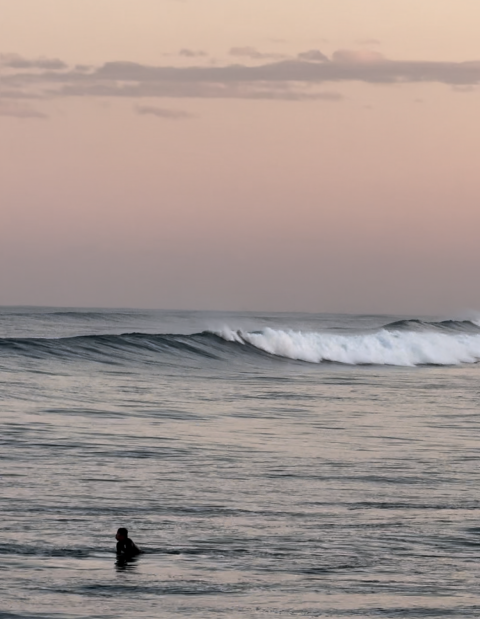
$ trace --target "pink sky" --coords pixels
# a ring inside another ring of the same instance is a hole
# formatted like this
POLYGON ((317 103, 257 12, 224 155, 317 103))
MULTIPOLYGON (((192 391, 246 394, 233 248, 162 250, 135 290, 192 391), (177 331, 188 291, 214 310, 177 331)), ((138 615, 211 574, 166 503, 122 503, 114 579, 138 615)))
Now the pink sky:
POLYGON ((480 294, 475 277, 479 260, 477 234, 480 227, 478 156, 480 125, 477 120, 480 73, 480 4, 467 0, 390 0, 230 0, 144 0, 138 4, 127 0, 0 0, 0 303, 174 308, 432 313, 439 314, 480 308, 480 294))

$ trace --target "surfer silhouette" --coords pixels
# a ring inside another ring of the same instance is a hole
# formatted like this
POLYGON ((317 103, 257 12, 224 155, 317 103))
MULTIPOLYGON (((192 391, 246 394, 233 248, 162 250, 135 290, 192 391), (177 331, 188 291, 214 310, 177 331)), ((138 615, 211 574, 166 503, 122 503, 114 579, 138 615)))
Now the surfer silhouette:
POLYGON ((140 554, 141 552, 134 542, 128 536, 128 530, 123 527, 118 529, 116 535, 117 543, 116 548, 116 552, 118 557, 124 559, 129 559, 134 557, 140 554))

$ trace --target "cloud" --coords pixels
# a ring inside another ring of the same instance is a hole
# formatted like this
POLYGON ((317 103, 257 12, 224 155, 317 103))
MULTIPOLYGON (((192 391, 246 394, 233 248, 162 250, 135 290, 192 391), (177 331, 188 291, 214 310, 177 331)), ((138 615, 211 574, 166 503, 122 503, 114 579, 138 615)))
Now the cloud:
MULTIPOLYGON (((81 76, 81 81, 91 80, 96 83, 108 81, 121 81, 140 84, 208 84, 220 86, 233 83, 252 84, 260 82, 268 83, 277 82, 288 84, 300 83, 319 84, 329 82, 345 82, 358 81, 374 84, 437 82, 448 84, 480 84, 480 62, 391 61, 385 58, 379 53, 366 50, 339 50, 333 54, 332 61, 320 63, 298 59, 284 60, 255 66, 233 65, 214 67, 203 67, 197 66, 183 67, 148 66, 130 62, 109 62, 100 67, 88 76, 81 76)), ((68 75, 50 74, 54 81, 63 82, 68 75)), ((78 75, 71 75, 71 81, 78 82, 78 75)))
POLYGON ((74 69, 79 72, 89 72, 93 70, 94 68, 94 67, 90 65, 78 64, 76 65, 75 65, 74 69))
MULTIPOLYGON (((260 63, 253 66, 242 63, 213 66, 154 66, 125 61, 108 62, 90 69, 84 66, 61 70, 56 69, 38 70, 38 61, 29 61, 32 69, 3 72, 1 80, 5 98, 14 99, 16 92, 18 100, 30 97, 52 98, 61 97, 202 98, 225 98, 279 100, 320 100, 339 101, 343 97, 338 93, 324 90, 325 85, 359 82, 374 84, 440 83, 463 88, 480 84, 480 61, 458 62, 411 61, 389 60, 378 52, 366 49, 357 50, 337 50, 329 59, 318 49, 300 53, 297 57, 260 63)), ((235 53, 258 58, 256 48, 232 48, 235 53)), ((57 67, 65 65, 59 60, 57 67)))
POLYGON ((316 92, 279 83, 269 83, 257 82, 252 84, 246 83, 231 83, 221 84, 196 82, 192 83, 176 82, 159 83, 154 82, 121 85, 113 84, 71 85, 65 86, 59 91, 52 91, 52 96, 75 97, 115 97, 138 98, 192 98, 215 99, 234 99, 300 101, 313 100, 339 101, 344 98, 340 93, 328 91, 316 92))
POLYGON ((334 52, 332 59, 334 62, 351 64, 366 63, 379 63, 386 62, 386 58, 379 52, 366 49, 356 50, 346 50, 342 49, 334 52))
POLYGON ((42 57, 33 60, 31 59, 27 59, 17 54, 0 54, 0 64, 1 66, 13 69, 34 69, 57 70, 63 70, 68 69, 68 65, 61 60, 42 57))
POLYGON ((143 115, 152 115, 156 117, 171 120, 181 120, 193 118, 195 117, 191 114, 181 110, 176 110, 161 108, 150 106, 136 106, 136 110, 138 114, 143 115))
POLYGON ((229 50, 229 55, 236 57, 246 57, 252 59, 258 60, 263 59, 276 59, 285 58, 284 54, 272 53, 267 53, 261 52, 255 48, 248 46, 243 47, 234 47, 229 50))
POLYGON ((207 56, 207 53, 201 50, 193 50, 185 48, 182 48, 179 52, 179 56, 188 57, 188 58, 203 57, 207 56))
POLYGON ((308 51, 304 52, 298 54, 297 58, 304 60, 318 62, 329 62, 329 58, 320 51, 316 49, 313 49, 308 51))
POLYGON ((143 98, 188 98, 221 99, 269 100, 288 101, 301 101, 312 100, 339 101, 344 98, 340 93, 329 91, 316 92, 279 83, 267 83, 259 82, 251 84, 245 83, 234 83, 220 84, 195 82, 191 83, 177 82, 158 83, 153 81, 148 83, 116 84, 78 84, 66 85, 60 90, 51 91, 51 97, 96 97, 143 98))

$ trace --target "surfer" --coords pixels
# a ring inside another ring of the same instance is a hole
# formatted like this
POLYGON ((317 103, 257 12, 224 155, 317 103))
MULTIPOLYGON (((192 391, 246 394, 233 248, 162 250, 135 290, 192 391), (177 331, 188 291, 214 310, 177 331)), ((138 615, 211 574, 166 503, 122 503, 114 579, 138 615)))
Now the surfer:
POLYGON ((117 530, 116 537, 117 541, 116 550, 117 555, 121 558, 127 559, 132 558, 136 556, 141 553, 140 549, 136 545, 128 536, 128 529, 122 527, 117 530))

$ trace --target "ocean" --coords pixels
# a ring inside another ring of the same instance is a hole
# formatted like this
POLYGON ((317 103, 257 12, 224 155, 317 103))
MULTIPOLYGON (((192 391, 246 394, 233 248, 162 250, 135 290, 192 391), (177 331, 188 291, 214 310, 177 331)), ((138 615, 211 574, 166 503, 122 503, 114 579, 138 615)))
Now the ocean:
POLYGON ((480 616, 480 381, 480 320, 437 317, 192 312, 0 307, 0 615, 1 619, 152 618, 240 619, 280 617, 463 618, 480 616), (116 560, 115 532, 124 525, 144 554, 127 563, 116 560))

